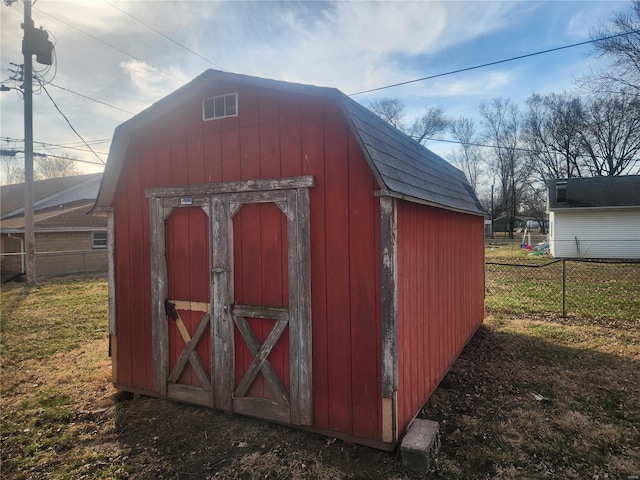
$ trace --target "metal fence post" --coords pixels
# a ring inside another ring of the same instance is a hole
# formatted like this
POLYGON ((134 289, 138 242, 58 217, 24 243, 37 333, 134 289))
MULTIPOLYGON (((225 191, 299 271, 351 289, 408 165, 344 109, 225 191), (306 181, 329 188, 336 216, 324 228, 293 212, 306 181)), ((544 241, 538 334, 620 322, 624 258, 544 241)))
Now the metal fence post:
POLYGON ((562 261, 562 318, 566 317, 566 261, 564 258, 562 261))

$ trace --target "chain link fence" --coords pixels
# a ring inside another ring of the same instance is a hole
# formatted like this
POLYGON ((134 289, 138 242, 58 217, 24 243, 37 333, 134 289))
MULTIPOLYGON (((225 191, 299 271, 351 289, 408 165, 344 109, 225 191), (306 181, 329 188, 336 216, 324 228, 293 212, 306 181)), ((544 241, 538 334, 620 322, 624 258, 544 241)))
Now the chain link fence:
POLYGON ((640 261, 591 260, 577 259, 555 259, 547 257, 497 258, 487 258, 485 264, 486 284, 486 305, 488 313, 531 314, 542 314, 589 318, 629 320, 640 320, 640 261))
MULTIPOLYGON (((78 250, 56 251, 36 252, 36 279, 42 279, 64 275, 78 274, 85 275, 100 273, 106 273, 108 268, 107 251, 103 249, 95 249, 91 250, 78 250)), ((0 267, 3 281, 19 277, 24 270, 24 253, 6 253, 0 255, 0 267)))

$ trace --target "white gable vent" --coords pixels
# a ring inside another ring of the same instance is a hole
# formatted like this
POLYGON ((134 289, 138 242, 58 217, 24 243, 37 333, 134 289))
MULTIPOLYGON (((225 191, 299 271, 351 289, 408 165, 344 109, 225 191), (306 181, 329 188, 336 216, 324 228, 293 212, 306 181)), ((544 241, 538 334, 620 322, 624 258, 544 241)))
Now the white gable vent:
POLYGON ((203 101, 203 121, 237 116, 238 108, 237 102, 238 98, 238 94, 236 93, 212 97, 203 101))

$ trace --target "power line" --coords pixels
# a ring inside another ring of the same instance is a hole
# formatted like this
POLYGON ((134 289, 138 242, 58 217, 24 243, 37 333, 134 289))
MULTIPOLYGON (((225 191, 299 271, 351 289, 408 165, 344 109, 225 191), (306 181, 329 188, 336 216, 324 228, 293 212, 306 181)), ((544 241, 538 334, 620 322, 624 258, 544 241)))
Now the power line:
MULTIPOLYGON (((35 143, 52 147, 61 148, 71 148, 75 147, 79 145, 84 145, 84 142, 72 142, 64 144, 56 144, 48 142, 43 142, 35 141, 35 143)), ((111 139, 101 139, 97 140, 91 140, 86 142, 93 146, 95 145, 107 143, 111 142, 111 139)), ((97 153, 102 153, 101 151, 97 153)))
POLYGON ((78 147, 70 146, 66 146, 41 142, 34 141, 34 144, 36 144, 40 145, 48 150, 51 148, 59 148, 67 150, 73 150, 77 151, 97 153, 103 155, 108 155, 108 153, 106 152, 98 152, 78 147))
POLYGON ((98 100, 87 95, 80 93, 74 91, 49 82, 49 85, 64 91, 81 97, 92 101, 109 107, 131 115, 135 115, 135 113, 129 111, 116 106, 110 104, 100 100, 98 100))
MULTIPOLYGON (((57 149, 72 150, 84 152, 93 152, 92 150, 77 147, 78 144, 83 145, 85 144, 82 142, 75 142, 67 144, 58 144, 34 140, 34 144, 40 145, 50 151, 53 149, 57 149)), ((13 143, 15 144, 24 142, 24 140, 10 137, 0 137, 0 140, 9 143, 13 143)), ((111 142, 111 139, 101 139, 99 140, 87 141, 87 144, 94 145, 111 142)), ((94 152, 103 155, 109 155, 105 152, 94 152)), ((14 151, 20 153, 19 149, 14 151)), ((96 164, 94 161, 90 163, 96 164)))
POLYGON ((182 48, 212 65, 224 71, 225 70, 222 66, 211 60, 205 57, 199 53, 189 48, 183 44, 175 40, 152 26, 135 17, 124 10, 118 7, 111 3, 107 0, 102 0, 107 4, 132 19, 162 36, 168 40, 182 48))
POLYGON ((91 34, 76 27, 50 14, 45 12, 40 9, 34 7, 33 9, 81 33, 88 36, 102 44, 127 56, 145 64, 154 69, 166 75, 179 81, 188 81, 188 79, 183 78, 179 78, 172 74, 141 59, 123 50, 100 39, 91 34))
POLYGON ((49 153, 44 153, 34 152, 34 155, 45 157, 58 158, 60 159, 89 164, 104 167, 105 164, 102 162, 103 163, 93 161, 85 160, 77 158, 67 157, 62 156, 49 153))
MULTIPOLYGON (((100 163, 93 161, 85 160, 71 157, 67 157, 56 155, 49 153, 33 152, 33 156, 43 157, 47 157, 58 158, 71 161, 85 163, 93 165, 104 166, 104 163, 100 163)), ((5 156, 9 156, 13 157, 19 153, 25 154, 24 150, 8 149, 0 149, 0 155, 5 156)))
POLYGON ((96 157, 104 165, 105 163, 84 139, 77 131, 66 116, 60 109, 49 93, 45 86, 41 83, 42 88, 53 104, 56 109, 62 116, 65 120, 74 133, 80 138, 87 147, 96 157))
POLYGON ((470 67, 455 70, 443 73, 406 81, 349 94, 348 96, 353 96, 382 90, 441 77, 463 72, 495 65, 553 52, 606 40, 637 33, 640 33, 640 29, 632 31, 577 43, 545 50, 510 58, 482 64, 470 67))
MULTIPOLYGON (((84 145, 84 142, 71 142, 64 144, 55 144, 47 142, 43 142, 34 140, 34 143, 39 143, 37 144, 63 148, 70 148, 74 146, 80 145, 84 145)), ((23 143, 25 139, 21 139, 12 137, 0 137, 0 141, 10 142, 17 143, 23 143)), ((93 145, 99 144, 108 143, 112 140, 109 137, 108 139, 104 139, 90 140, 86 142, 93 145)))
MULTIPOLYGON (((429 141, 434 141, 453 144, 473 146, 477 147, 498 149, 502 147, 497 145, 493 145, 483 144, 475 142, 464 142, 457 140, 452 140, 437 138, 430 138, 429 141)), ((541 150, 535 150, 519 147, 509 147, 511 150, 525 153, 540 154, 547 153, 541 150)))

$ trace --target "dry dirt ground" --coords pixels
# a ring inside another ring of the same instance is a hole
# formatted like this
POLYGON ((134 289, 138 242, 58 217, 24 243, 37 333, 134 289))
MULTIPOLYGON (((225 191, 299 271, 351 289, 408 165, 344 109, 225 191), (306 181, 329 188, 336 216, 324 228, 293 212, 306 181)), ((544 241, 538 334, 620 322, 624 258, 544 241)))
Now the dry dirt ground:
POLYGON ((30 363, 12 372, 4 372, 3 389, 3 464, 2 478, 21 478, 36 479, 59 478, 89 479, 98 478, 182 479, 237 478, 257 479, 306 478, 351 478, 355 479, 410 478, 395 455, 356 445, 346 445, 338 440, 239 416, 233 416, 203 408, 146 397, 137 398, 115 390, 110 384, 110 363, 106 358, 106 341, 98 340, 66 354, 59 354, 43 364, 30 363), (20 402, 35 391, 42 392, 37 403, 25 402, 28 409, 20 411, 20 402), (9 409, 17 413, 10 419, 4 415, 9 409))
POLYGON ((606 323, 587 320, 501 317, 487 319, 419 415, 441 422, 442 447, 431 473, 423 478, 403 468, 396 453, 386 453, 293 429, 200 408, 146 397, 132 399, 111 387, 106 338, 96 340, 43 361, 2 361, 2 479, 96 478, 175 479, 297 479, 532 478, 640 479, 640 331, 637 323, 606 323))

